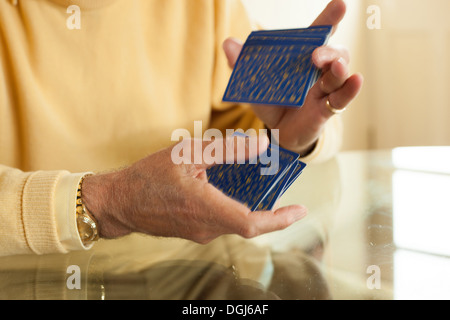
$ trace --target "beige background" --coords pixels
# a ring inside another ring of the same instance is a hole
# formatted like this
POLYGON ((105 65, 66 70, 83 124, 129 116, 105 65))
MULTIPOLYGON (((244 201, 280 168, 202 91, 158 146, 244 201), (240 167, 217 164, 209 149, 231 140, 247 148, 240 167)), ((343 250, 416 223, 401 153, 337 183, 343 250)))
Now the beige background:
MULTIPOLYGON (((348 9, 346 17, 330 43, 346 45, 352 53, 352 72, 362 72, 365 79, 364 89, 344 115, 345 129, 343 150, 375 149, 383 149, 403 146, 450 145, 450 108, 449 104, 450 84, 450 21, 448 17, 450 10, 450 0, 346 0, 348 9), (367 21, 372 15, 366 11, 372 4, 380 8, 381 28, 372 30, 367 27, 367 21)), ((327 4, 329 0, 243 0, 251 17, 264 28, 291 28, 308 26, 327 4)))

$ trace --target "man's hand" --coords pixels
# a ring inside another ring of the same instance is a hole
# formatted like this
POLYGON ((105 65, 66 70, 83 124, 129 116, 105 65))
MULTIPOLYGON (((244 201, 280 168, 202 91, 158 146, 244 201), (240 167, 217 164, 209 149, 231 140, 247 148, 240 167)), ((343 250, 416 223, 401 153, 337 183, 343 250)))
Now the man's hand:
MULTIPOLYGON (((205 170, 212 165, 202 164, 174 164, 171 157, 173 147, 156 153, 121 171, 100 175, 89 176, 84 179, 82 198, 87 208, 98 222, 100 236, 104 238, 116 238, 134 232, 138 232, 155 236, 176 237, 187 239, 204 244, 224 234, 238 234, 246 238, 251 238, 261 234, 286 228, 306 215, 306 209, 301 206, 290 206, 273 211, 259 212, 251 212, 247 207, 228 197, 208 183, 205 170)), ((260 137, 257 143, 259 150, 251 150, 255 144, 241 137, 231 137, 223 141, 224 150, 228 150, 231 142, 235 152, 224 152, 224 162, 230 159, 237 161, 243 156, 237 151, 245 149, 245 158, 253 157, 267 149, 269 143, 267 137, 260 137)), ((203 151, 212 142, 202 142, 203 151)), ((193 140, 183 140, 182 144, 194 144, 193 140)))
MULTIPOLYGON (((334 115, 326 106, 327 100, 334 109, 343 109, 357 96, 362 87, 363 79, 361 74, 349 75, 349 52, 343 48, 335 48, 328 45, 315 50, 312 58, 315 65, 322 70, 322 76, 309 92, 304 104, 301 109, 285 108, 277 106, 268 106, 254 105, 253 109, 259 118, 271 129, 279 129, 279 142, 282 147, 297 152, 302 155, 310 151, 319 137, 327 120, 334 115)), ((345 3, 341 0, 333 0, 325 9, 314 22, 313 25, 333 25, 333 34, 346 12, 345 3)), ((224 48, 230 67, 234 67, 242 47, 242 43, 235 39, 229 38, 224 43, 224 48)))

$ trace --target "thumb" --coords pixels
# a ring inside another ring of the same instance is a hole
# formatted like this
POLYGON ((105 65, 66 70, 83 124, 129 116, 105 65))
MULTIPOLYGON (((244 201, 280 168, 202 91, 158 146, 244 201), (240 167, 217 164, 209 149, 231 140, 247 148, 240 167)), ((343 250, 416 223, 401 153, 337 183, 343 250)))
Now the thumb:
POLYGON ((224 51, 228 61, 228 66, 229 64, 230 68, 234 68, 238 58, 243 46, 242 42, 238 39, 234 38, 229 38, 224 41, 223 46, 224 51))
POLYGON ((332 25, 333 29, 332 34, 336 31, 337 26, 344 17, 346 13, 346 3, 342 0, 332 0, 312 24, 312 26, 323 25, 332 25))

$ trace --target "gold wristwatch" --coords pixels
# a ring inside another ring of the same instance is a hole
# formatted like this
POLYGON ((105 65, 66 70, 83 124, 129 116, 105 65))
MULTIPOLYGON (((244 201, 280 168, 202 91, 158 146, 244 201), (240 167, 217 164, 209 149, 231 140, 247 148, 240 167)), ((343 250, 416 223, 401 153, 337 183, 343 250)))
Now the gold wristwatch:
POLYGON ((98 229, 97 227, 97 223, 95 219, 89 212, 84 205, 81 197, 82 193, 82 184, 85 177, 83 177, 78 184, 76 206, 76 218, 79 235, 82 241, 83 245, 88 246, 99 239, 98 229))

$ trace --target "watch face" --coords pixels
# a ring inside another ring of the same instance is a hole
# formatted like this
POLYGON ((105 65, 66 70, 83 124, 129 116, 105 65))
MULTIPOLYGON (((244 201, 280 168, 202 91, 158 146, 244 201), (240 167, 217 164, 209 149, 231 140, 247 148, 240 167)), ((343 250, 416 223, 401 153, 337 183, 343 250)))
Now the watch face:
POLYGON ((77 224, 79 231, 80 236, 83 241, 93 241, 96 236, 96 226, 95 224, 89 217, 85 216, 78 216, 77 220, 77 224))

